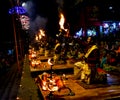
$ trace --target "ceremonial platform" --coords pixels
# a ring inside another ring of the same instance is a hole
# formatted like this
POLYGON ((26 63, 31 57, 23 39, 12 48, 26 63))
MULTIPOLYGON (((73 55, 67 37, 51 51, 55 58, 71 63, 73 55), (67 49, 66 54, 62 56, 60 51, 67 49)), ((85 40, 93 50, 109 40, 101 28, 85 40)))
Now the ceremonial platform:
MULTIPOLYGON (((108 75, 107 77, 109 85, 97 86, 100 84, 85 85, 84 83, 84 87, 81 83, 80 84, 78 79, 78 81, 73 78, 73 74, 68 75, 66 75, 66 79, 62 82, 64 82, 66 87, 68 87, 68 88, 62 89, 59 91, 61 92, 57 91, 53 92, 53 96, 54 96, 53 100, 116 100, 120 99, 120 79, 118 75, 108 75), (72 89, 72 93, 70 96, 70 93, 69 88, 68 90, 69 87, 71 91, 72 89)), ((17 100, 46 100, 46 96, 49 96, 50 92, 50 91, 43 90, 38 84, 37 82, 36 84, 35 78, 33 78, 31 77, 31 73, 29 65, 29 61, 27 57, 28 56, 26 56, 23 69, 21 80, 20 87, 18 91, 17 98, 17 100)), ((60 76, 59 74, 58 76, 60 76)))
MULTIPOLYGON (((39 65, 35 66, 30 65, 29 68, 30 66, 30 70, 32 77, 35 77, 40 74, 44 72, 50 72, 51 71, 56 73, 59 74, 65 73, 66 74, 71 72, 72 74, 73 72, 74 64, 68 64, 70 63, 62 64, 58 64, 52 65, 52 66, 48 64, 49 63, 44 60, 45 62, 42 61, 39 65)), ((49 60, 49 57, 48 58, 49 60)))
MULTIPOLYGON (((41 93, 42 98, 45 100, 89 100, 87 99, 94 100, 113 100, 117 98, 117 99, 120 98, 119 96, 120 94, 120 90, 119 92, 120 86, 118 85, 106 85, 106 83, 104 84, 93 84, 96 85, 96 87, 94 86, 88 85, 94 88, 86 88, 80 84, 79 84, 78 80, 75 80, 73 76, 74 75, 66 75, 66 79, 64 79, 62 80, 64 85, 66 85, 61 88, 57 90, 59 91, 55 91, 43 90, 43 89, 39 82, 36 85, 38 86, 39 90, 41 93), (100 86, 97 87, 97 85, 98 85, 100 86), (112 88, 112 92, 111 90, 112 88)), ((40 79, 40 74, 39 77, 40 79)))

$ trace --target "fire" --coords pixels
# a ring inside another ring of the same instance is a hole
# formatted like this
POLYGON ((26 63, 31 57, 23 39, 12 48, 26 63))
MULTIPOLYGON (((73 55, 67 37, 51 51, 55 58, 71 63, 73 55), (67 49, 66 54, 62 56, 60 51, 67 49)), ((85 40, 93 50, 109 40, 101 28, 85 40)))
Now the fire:
POLYGON ((66 32, 66 36, 70 35, 69 34, 69 29, 65 29, 64 27, 65 19, 64 15, 61 13, 60 14, 60 19, 59 23, 60 27, 60 30, 64 30, 66 32))
POLYGON ((36 52, 34 52, 31 54, 32 58, 33 58, 37 56, 36 52))
POLYGON ((40 29, 39 31, 41 36, 45 36, 45 31, 40 29))
POLYGON ((42 87, 43 90, 48 90, 47 82, 46 81, 42 81, 43 84, 42 87))
POLYGON ((54 65, 51 63, 51 59, 48 59, 48 64, 50 65, 54 65))
POLYGON ((38 37, 40 40, 42 37, 40 33, 38 37))
POLYGON ((64 25, 65 19, 63 14, 61 12, 60 16, 60 20, 59 25, 60 25, 60 29, 63 29, 64 31, 64 25))
POLYGON ((36 34, 35 39, 38 40, 38 36, 36 34))
POLYGON ((60 87, 61 89, 64 85, 60 77, 56 75, 53 76, 51 80, 50 76, 51 75, 45 72, 39 77, 41 80, 41 81, 40 85, 42 89, 43 90, 54 91, 58 91, 60 87))
POLYGON ((45 30, 44 32, 41 28, 39 31, 39 39, 41 39, 44 35, 45 37, 45 30))
POLYGON ((36 66, 41 64, 41 61, 39 60, 35 60, 34 58, 31 62, 32 67, 36 66))
POLYGON ((40 40, 41 38, 45 36, 45 31, 41 29, 40 29, 38 34, 36 36, 36 40, 40 40))

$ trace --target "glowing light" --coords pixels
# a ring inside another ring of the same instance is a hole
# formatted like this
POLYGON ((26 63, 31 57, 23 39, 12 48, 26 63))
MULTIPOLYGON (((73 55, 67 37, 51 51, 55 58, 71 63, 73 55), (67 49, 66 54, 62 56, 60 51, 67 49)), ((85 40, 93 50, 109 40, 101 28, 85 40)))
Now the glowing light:
POLYGON ((41 28, 39 31, 40 31, 41 36, 45 36, 45 30, 44 32, 41 28))
POLYGON ((109 8, 110 10, 114 8, 112 7, 111 5, 109 8))
POLYGON ((26 6, 26 3, 24 1, 22 4, 22 7, 26 6))
POLYGON ((60 16, 60 20, 59 24, 61 29, 64 29, 64 25, 65 19, 63 14, 61 12, 60 16))
POLYGON ((41 38, 45 36, 45 31, 41 29, 40 29, 38 34, 36 36, 36 40, 40 40, 41 38))
POLYGON ((53 65, 50 61, 52 60, 50 59, 48 59, 48 63, 49 65, 53 65))
POLYGON ((38 40, 39 40, 39 37, 36 35, 35 39, 38 40))
POLYGON ((120 27, 120 22, 118 24, 120 27))
POLYGON ((60 27, 60 31, 63 30, 66 32, 66 36, 69 36, 69 29, 65 29, 64 27, 65 19, 63 14, 61 12, 60 15, 60 19, 59 23, 60 27))
POLYGON ((116 23, 114 23, 112 24, 114 29, 116 28, 116 23))
POLYGON ((106 23, 105 22, 103 27, 105 28, 108 28, 110 26, 106 23))
POLYGON ((8 13, 9 11, 9 14, 25 14, 26 12, 26 10, 21 6, 16 6, 14 7, 10 9, 9 9, 8 13))
POLYGON ((82 27, 76 34, 77 38, 78 37, 82 36, 82 27))
POLYGON ((87 31, 87 35, 90 36, 95 36, 96 34, 96 33, 95 29, 91 30, 90 29, 87 31))

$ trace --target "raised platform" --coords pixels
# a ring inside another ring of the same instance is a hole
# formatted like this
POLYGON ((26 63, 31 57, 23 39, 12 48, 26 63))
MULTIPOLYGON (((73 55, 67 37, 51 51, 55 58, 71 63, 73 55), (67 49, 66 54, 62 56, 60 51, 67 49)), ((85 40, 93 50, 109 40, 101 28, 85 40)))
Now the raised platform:
MULTIPOLYGON (((49 63, 47 62, 42 62, 41 64, 35 67, 30 66, 30 70, 32 77, 34 77, 44 72, 50 72, 51 70, 51 66, 47 64, 49 63)), ((54 72, 58 74, 67 73, 65 74, 69 73, 73 73, 74 64, 55 64, 57 65, 53 65, 52 68, 52 72, 54 72)))
POLYGON ((51 98, 48 98, 49 94, 50 96, 50 91, 46 90, 42 90, 41 86, 39 85, 41 84, 37 84, 38 87, 41 93, 44 100, 89 100, 87 99, 96 100, 113 100, 115 97, 115 100, 119 98, 118 96, 120 95, 120 86, 118 85, 112 85, 108 87, 104 87, 91 89, 86 89, 82 87, 82 86, 78 84, 76 80, 74 79, 72 75, 68 75, 66 80, 64 80, 64 83, 66 87, 69 87, 67 88, 64 88, 60 90, 62 91, 58 91, 52 92, 52 94, 51 98), (71 90, 71 94, 69 90, 69 89, 71 90))
POLYGON ((50 56, 40 56, 36 59, 38 59, 42 62, 47 62, 49 60, 47 59, 52 59, 54 57, 50 56))
MULTIPOLYGON (((80 95, 80 90, 84 91, 85 89, 80 86, 80 85, 76 83, 76 81, 70 78, 69 78, 65 80, 63 80, 63 84, 66 86, 62 88, 58 91, 52 92, 51 91, 52 95, 51 96, 50 91, 46 90, 42 90, 42 88, 38 82, 37 85, 42 95, 44 100, 71 100, 76 99, 77 100, 80 95)), ((40 79, 40 74, 39 77, 40 79)))
MULTIPOLYGON (((118 84, 119 85, 114 85, 113 82, 113 80, 120 82, 120 79, 118 80, 116 79, 120 78, 120 74, 118 73, 119 74, 115 76, 117 77, 112 77, 112 80, 109 75, 108 78, 109 82, 113 84, 113 85, 112 85, 108 87, 98 88, 86 89, 81 86, 77 83, 76 82, 76 81, 69 76, 67 78, 69 79, 65 81, 66 85, 69 81, 70 83, 69 88, 73 89, 72 90, 75 94, 75 96, 68 96, 65 94, 69 93, 68 90, 64 89, 66 90, 62 90, 59 92, 54 92, 56 97, 57 95, 61 98, 55 100, 119 100, 120 98, 120 85, 118 84), (67 91, 66 92, 66 93, 63 92, 67 91)), ((47 91, 39 90, 42 88, 38 88, 36 84, 35 83, 34 78, 31 78, 29 67, 29 62, 28 58, 27 58, 24 63, 24 64, 21 80, 20 88, 18 92, 18 94, 19 100, 45 100, 41 97, 43 97, 46 98, 46 94, 47 95, 51 92, 47 91), (42 96, 41 95, 42 93, 42 96)), ((16 92, 14 91, 13 91, 14 93, 16 92)), ((115 73, 116 75, 116 72, 115 73)))

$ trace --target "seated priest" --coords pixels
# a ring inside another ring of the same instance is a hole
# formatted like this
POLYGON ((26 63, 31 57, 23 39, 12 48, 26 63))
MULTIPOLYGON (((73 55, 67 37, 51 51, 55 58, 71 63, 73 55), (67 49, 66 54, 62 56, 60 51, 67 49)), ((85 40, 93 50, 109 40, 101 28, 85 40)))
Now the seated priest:
POLYGON ((99 66, 100 60, 100 52, 98 46, 96 44, 95 37, 89 36, 87 39, 87 44, 88 42, 87 49, 86 53, 82 56, 82 60, 78 62, 75 63, 74 72, 75 78, 78 79, 79 79, 84 82, 88 84, 91 84, 95 82, 95 80, 97 73, 97 66, 99 66))
POLYGON ((62 47, 61 46, 60 40, 56 39, 55 43, 56 42, 54 49, 54 56, 53 60, 54 58, 54 63, 57 64, 58 62, 59 60, 60 62, 61 51, 62 47))

